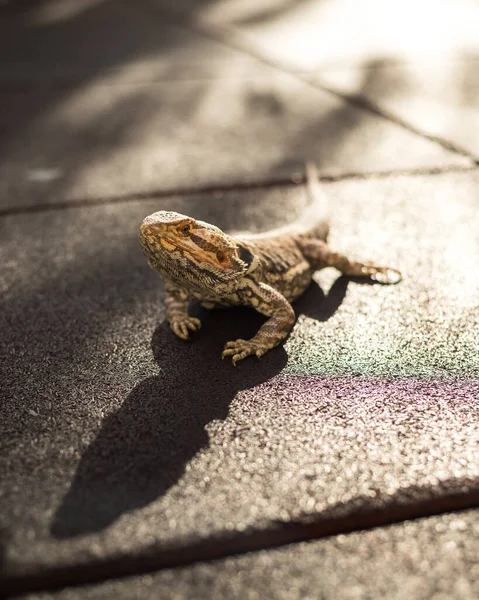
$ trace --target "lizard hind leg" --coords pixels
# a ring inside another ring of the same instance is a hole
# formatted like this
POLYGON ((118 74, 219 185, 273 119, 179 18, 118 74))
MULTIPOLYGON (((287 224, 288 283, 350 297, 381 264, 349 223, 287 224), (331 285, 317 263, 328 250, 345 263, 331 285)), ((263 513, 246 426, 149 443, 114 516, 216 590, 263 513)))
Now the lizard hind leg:
POLYGON ((397 284, 402 280, 402 276, 400 272, 394 268, 383 266, 378 266, 371 263, 364 263, 352 260, 340 253, 333 251, 325 242, 318 240, 310 240, 303 245, 302 250, 306 259, 314 270, 318 270, 327 267, 334 267, 345 275, 350 276, 365 277, 382 284, 397 284))

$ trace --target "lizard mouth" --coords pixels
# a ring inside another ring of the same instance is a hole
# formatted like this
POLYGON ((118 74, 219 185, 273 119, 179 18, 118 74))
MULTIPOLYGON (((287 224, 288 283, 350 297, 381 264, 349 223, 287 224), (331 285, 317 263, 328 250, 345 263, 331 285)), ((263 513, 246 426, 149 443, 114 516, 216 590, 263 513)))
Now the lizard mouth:
POLYGON ((140 241, 144 251, 148 254, 156 255, 160 251, 163 249, 163 233, 160 226, 149 223, 143 223, 140 227, 140 241))

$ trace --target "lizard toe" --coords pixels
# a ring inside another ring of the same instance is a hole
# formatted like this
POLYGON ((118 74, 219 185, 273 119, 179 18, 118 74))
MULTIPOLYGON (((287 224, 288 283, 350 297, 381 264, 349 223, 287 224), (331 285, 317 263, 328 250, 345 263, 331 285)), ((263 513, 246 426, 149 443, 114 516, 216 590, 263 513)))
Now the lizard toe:
POLYGON ((171 328, 177 337, 187 340, 189 336, 188 331, 186 328, 185 328, 179 323, 173 323, 172 325, 171 323, 171 328))
POLYGON ((199 318, 190 317, 188 321, 188 328, 194 331, 196 331, 200 329, 202 324, 199 318))
POLYGON ((201 322, 199 319, 192 317, 188 317, 182 320, 173 321, 170 325, 174 333, 180 338, 185 340, 189 339, 189 335, 190 331, 195 331, 199 330, 201 326, 201 322))
POLYGON ((222 357, 223 359, 227 357, 232 356, 235 354, 236 350, 233 348, 227 348, 229 349, 224 349, 224 351, 222 353, 222 357))
POLYGON ((232 357, 232 360, 233 366, 236 366, 236 363, 241 360, 242 360, 251 354, 252 354, 252 352, 244 351, 242 353, 236 354, 232 357))
POLYGON ((402 279, 402 274, 398 270, 387 267, 376 269, 376 272, 371 274, 370 277, 373 280, 381 284, 390 285, 399 283, 402 279))
POLYGON ((251 355, 255 355, 259 358, 266 352, 265 348, 260 347, 255 343, 250 340, 237 339, 238 340, 227 343, 222 354, 222 358, 231 357, 234 367, 237 362, 251 355))
POLYGON ((246 344, 248 342, 247 341, 242 339, 238 339, 234 341, 230 341, 225 344, 225 350, 236 349, 242 345, 246 344))
POLYGON ((177 336, 185 340, 189 338, 189 333, 188 329, 185 325, 184 323, 179 323, 175 326, 174 330, 177 336))

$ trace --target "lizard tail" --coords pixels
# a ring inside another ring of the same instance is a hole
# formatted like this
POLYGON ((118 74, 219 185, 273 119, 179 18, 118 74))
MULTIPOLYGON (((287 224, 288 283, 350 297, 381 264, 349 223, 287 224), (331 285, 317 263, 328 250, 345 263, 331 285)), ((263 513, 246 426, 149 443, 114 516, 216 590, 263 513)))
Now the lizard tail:
POLYGON ((329 209, 326 194, 323 193, 315 165, 311 162, 306 163, 306 188, 309 199, 308 206, 297 220, 282 227, 262 233, 254 234, 243 232, 233 232, 230 234, 247 240, 256 240, 291 234, 298 235, 307 239, 321 240, 326 242, 329 232, 329 209))
POLYGON ((295 225, 296 230, 309 238, 326 241, 329 233, 329 211, 328 200, 319 181, 318 173, 315 164, 309 161, 306 165, 306 189, 309 199, 309 205, 295 225))

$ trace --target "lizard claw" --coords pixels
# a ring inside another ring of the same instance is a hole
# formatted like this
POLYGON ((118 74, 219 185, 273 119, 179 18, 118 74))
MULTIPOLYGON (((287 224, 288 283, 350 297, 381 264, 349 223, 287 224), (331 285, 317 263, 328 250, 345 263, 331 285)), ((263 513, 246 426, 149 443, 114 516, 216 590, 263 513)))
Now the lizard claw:
POLYGON ((370 279, 379 283, 387 285, 399 283, 402 279, 402 274, 397 270, 392 268, 386 267, 377 267, 370 273, 368 273, 370 279))
POLYGON ((196 318, 187 316, 184 320, 178 321, 174 321, 170 323, 170 327, 177 336, 185 340, 189 339, 189 332, 199 330, 201 326, 201 321, 196 318))
POLYGON ((248 356, 255 354, 259 359, 268 349, 252 340, 248 340, 238 339, 239 340, 227 342, 222 355, 222 359, 231 356, 232 358, 233 366, 235 366, 238 361, 242 360, 248 356))

